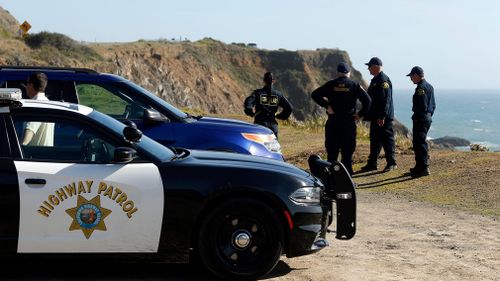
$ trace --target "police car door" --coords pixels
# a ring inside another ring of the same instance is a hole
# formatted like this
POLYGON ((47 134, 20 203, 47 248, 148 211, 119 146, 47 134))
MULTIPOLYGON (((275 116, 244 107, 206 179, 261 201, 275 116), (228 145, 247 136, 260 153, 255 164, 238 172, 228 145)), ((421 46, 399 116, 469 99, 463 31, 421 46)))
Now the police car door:
MULTIPOLYGON (((152 163, 141 161, 125 164, 117 164, 112 162, 115 147, 106 133, 97 131, 92 125, 78 120, 52 114, 41 119, 28 116, 13 116, 20 143, 26 127, 41 127, 46 125, 46 131, 53 131, 53 142, 32 143, 21 145, 22 159, 14 161, 18 174, 20 201, 19 237, 17 249, 19 253, 49 253, 78 252, 86 253, 117 252, 156 252, 158 249, 163 210, 163 187, 158 168, 152 163), (37 125, 32 122, 42 123, 37 125)), ((37 118, 44 115, 37 113, 37 118)))

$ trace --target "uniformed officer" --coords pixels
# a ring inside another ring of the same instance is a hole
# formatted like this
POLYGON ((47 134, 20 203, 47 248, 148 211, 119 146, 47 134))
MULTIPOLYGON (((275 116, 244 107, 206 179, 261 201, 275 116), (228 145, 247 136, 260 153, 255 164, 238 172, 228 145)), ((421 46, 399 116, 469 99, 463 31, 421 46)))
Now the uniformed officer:
POLYGON ((356 125, 355 121, 364 116, 368 109, 370 104, 370 98, 357 82, 349 79, 350 68, 346 63, 342 62, 337 65, 338 78, 330 81, 312 92, 311 96, 314 101, 321 106, 327 108, 328 119, 325 125, 325 145, 327 152, 329 162, 337 161, 339 150, 341 153, 341 161, 351 175, 353 174, 352 165, 352 155, 355 150, 356 144, 356 125), (363 107, 356 113, 356 101, 359 100, 363 107))
POLYGON ((417 177, 426 176, 430 174, 428 166, 428 145, 426 141, 428 131, 429 131, 432 121, 432 117, 434 113, 436 105, 435 103, 433 86, 425 80, 423 68, 415 65, 407 76, 409 76, 412 82, 417 85, 413 97, 413 104, 412 111, 414 112, 412 116, 413 124, 413 148, 416 162, 415 167, 410 169, 411 177, 417 177))
POLYGON ((245 99, 244 104, 244 110, 245 114, 254 117, 254 123, 264 126, 272 130, 278 138, 278 124, 276 119, 286 120, 292 112, 292 106, 282 93, 274 89, 273 85, 275 81, 271 72, 266 72, 263 79, 265 85, 263 88, 255 90, 252 94, 245 99), (278 108, 279 107, 283 108, 281 112, 277 114, 278 108), (253 111, 255 106, 255 112, 253 111))
POLYGON ((387 172, 397 168, 395 157, 395 143, 393 126, 394 112, 392 93, 392 84, 388 76, 382 70, 382 61, 378 57, 374 57, 366 64, 370 73, 373 77, 368 89, 368 93, 372 101, 366 119, 370 121, 370 153, 367 165, 361 168, 362 171, 368 171, 377 170, 377 162, 382 146, 384 149, 386 160, 386 166, 383 171, 387 172))

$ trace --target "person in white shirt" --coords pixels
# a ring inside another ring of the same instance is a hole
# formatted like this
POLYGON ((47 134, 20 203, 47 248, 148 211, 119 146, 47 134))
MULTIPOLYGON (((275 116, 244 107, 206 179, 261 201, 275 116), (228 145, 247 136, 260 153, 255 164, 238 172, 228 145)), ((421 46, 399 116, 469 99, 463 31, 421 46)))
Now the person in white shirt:
MULTIPOLYGON (((54 142, 54 123, 44 122, 27 122, 26 126, 24 130, 24 134, 22 142, 22 145, 39 146, 53 146, 54 142)), ((36 72, 31 74, 28 78, 27 82, 26 91, 29 98, 35 100, 48 100, 44 92, 48 81, 47 77, 44 73, 36 72)))

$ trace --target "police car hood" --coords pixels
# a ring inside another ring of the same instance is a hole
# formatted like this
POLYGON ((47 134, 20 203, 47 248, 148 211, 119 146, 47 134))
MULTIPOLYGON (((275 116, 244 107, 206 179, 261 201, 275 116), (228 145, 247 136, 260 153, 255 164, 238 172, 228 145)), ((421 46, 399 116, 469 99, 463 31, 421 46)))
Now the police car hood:
POLYGON ((261 133, 272 134, 273 132, 267 128, 263 127, 264 126, 257 125, 242 121, 230 119, 217 118, 207 117, 203 117, 197 121, 196 124, 198 126, 210 128, 211 130, 216 129, 220 130, 241 132, 252 133, 261 133))
POLYGON ((180 164, 179 162, 185 162, 185 164, 190 165, 212 166, 238 168, 256 170, 263 170, 267 172, 273 172, 290 174, 290 175, 302 177, 312 177, 309 173, 292 165, 285 162, 263 157, 253 156, 234 153, 197 150, 189 150, 189 155, 182 159, 174 160, 180 164))

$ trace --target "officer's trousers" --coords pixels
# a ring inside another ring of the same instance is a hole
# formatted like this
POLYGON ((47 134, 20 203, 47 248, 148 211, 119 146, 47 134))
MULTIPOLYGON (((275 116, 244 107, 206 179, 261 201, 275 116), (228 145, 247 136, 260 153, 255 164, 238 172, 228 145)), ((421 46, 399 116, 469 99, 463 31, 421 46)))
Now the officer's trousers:
POLYGON ((368 164, 376 167, 378 158, 382 148, 383 147, 385 154, 387 165, 396 165, 395 156, 395 142, 393 126, 393 120, 386 119, 383 126, 379 126, 376 119, 370 122, 370 154, 368 158, 368 164))
POLYGON ((356 144, 356 123, 352 116, 342 116, 330 115, 325 125, 325 145, 327 152, 327 157, 329 162, 337 161, 337 160, 340 151, 341 155, 341 161, 351 175, 353 174, 352 163, 352 156, 355 150, 356 144))
POLYGON ((425 170, 428 166, 428 161, 429 157, 428 150, 428 144, 426 140, 428 131, 429 131, 432 121, 431 117, 421 118, 413 121, 413 148, 415 156, 415 161, 416 163, 415 168, 419 170, 425 170))
POLYGON ((261 125, 270 129, 275 135, 278 140, 278 125, 276 120, 272 121, 269 121, 255 120, 254 123, 260 125, 261 125))

